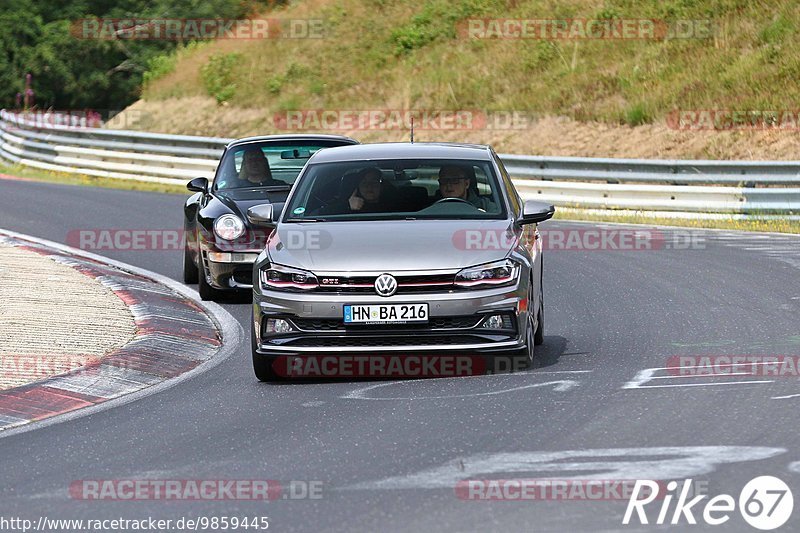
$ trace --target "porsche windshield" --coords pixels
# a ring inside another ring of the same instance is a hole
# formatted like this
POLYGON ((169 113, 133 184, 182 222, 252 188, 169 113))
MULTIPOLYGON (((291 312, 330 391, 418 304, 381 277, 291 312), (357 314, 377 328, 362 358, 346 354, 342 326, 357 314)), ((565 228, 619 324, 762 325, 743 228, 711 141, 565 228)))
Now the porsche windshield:
POLYGON ((454 160, 382 160, 341 162, 310 165, 285 211, 287 221, 364 219, 427 218, 504 218, 505 210, 497 179, 490 161, 454 160))
POLYGON ((229 149, 223 157, 214 185, 217 190, 258 187, 290 187, 312 154, 323 148, 343 145, 341 141, 314 140, 310 141, 248 143, 229 149))

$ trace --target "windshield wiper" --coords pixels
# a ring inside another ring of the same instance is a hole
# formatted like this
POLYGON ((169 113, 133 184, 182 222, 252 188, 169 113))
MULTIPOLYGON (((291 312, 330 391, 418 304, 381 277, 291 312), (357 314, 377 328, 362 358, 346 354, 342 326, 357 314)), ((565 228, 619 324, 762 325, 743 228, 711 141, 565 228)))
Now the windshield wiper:
POLYGON ((323 218, 289 218, 285 221, 288 222, 327 222, 328 220, 329 219, 323 218))

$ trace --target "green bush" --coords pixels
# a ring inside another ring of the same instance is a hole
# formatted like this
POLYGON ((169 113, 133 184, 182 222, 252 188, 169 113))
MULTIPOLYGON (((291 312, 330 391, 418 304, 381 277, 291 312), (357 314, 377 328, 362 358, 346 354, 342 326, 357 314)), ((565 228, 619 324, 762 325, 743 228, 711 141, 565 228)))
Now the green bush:
POLYGON ((466 18, 487 13, 492 7, 503 8, 505 3, 488 0, 468 0, 456 4, 443 0, 429 0, 424 5, 421 11, 414 16, 408 23, 399 27, 391 33, 390 40, 394 47, 395 55, 403 55, 420 48, 439 39, 451 39, 456 37, 456 27, 458 22, 466 18))
POLYGON ((285 81, 285 77, 281 75, 276 75, 269 77, 266 81, 266 86, 269 93, 276 95, 280 93, 283 87, 285 81))
POLYGON ((148 60, 146 69, 143 75, 143 83, 146 84, 174 71, 177 57, 174 54, 169 53, 165 54, 157 55, 148 60))
POLYGON ((206 64, 201 67, 201 75, 205 89, 209 95, 215 98, 219 105, 231 99, 235 94, 237 86, 235 82, 234 70, 236 66, 243 58, 242 54, 238 53, 232 53, 228 54, 215 54, 211 56, 206 64))
POLYGON ((794 25, 792 21, 781 15, 762 30, 759 35, 759 39, 762 43, 769 44, 777 44, 784 40, 786 36, 794 32, 794 25))
POLYGON ((626 109, 625 116, 625 123, 631 126, 636 126, 651 122, 652 118, 647 111, 644 104, 638 103, 626 109))

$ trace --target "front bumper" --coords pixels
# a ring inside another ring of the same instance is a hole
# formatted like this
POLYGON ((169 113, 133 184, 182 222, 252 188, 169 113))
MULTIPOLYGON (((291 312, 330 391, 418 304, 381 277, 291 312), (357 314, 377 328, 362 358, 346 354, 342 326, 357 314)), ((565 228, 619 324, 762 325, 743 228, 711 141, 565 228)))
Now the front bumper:
POLYGON ((203 250, 202 257, 206 271, 210 277, 209 285, 219 290, 229 290, 252 289, 253 266, 260 251, 248 250, 232 252, 222 252, 211 250, 203 250))
POLYGON ((525 328, 528 305, 527 296, 529 287, 523 282, 516 286, 481 290, 397 295, 387 298, 369 294, 344 294, 290 293, 278 291, 255 291, 253 307, 254 352, 262 356, 324 355, 354 353, 390 353, 395 355, 429 353, 442 353, 497 354, 517 351, 525 347, 525 328), (404 303, 429 303, 429 322, 421 325, 409 324, 345 326, 343 306, 347 304, 399 304, 404 303), (278 334, 265 332, 265 322, 269 319, 282 319, 293 326, 293 331, 278 334), (503 328, 491 329, 481 327, 487 317, 498 314, 506 316, 503 328))

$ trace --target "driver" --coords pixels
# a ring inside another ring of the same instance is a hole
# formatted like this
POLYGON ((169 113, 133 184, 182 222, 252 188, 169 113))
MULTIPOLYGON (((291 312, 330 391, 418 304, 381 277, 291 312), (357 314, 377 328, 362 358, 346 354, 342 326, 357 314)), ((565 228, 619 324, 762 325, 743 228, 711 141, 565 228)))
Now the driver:
POLYGON ((262 150, 258 148, 246 150, 243 155, 243 160, 238 178, 244 186, 265 186, 286 185, 286 183, 273 179, 269 163, 262 150))
POLYGON ((465 201, 471 204, 475 207, 483 211, 489 212, 496 211, 495 205, 490 198, 481 196, 475 190, 470 188, 471 180, 465 168, 457 165, 445 165, 440 168, 438 176, 439 188, 437 195, 443 199, 448 198, 457 198, 465 201))

